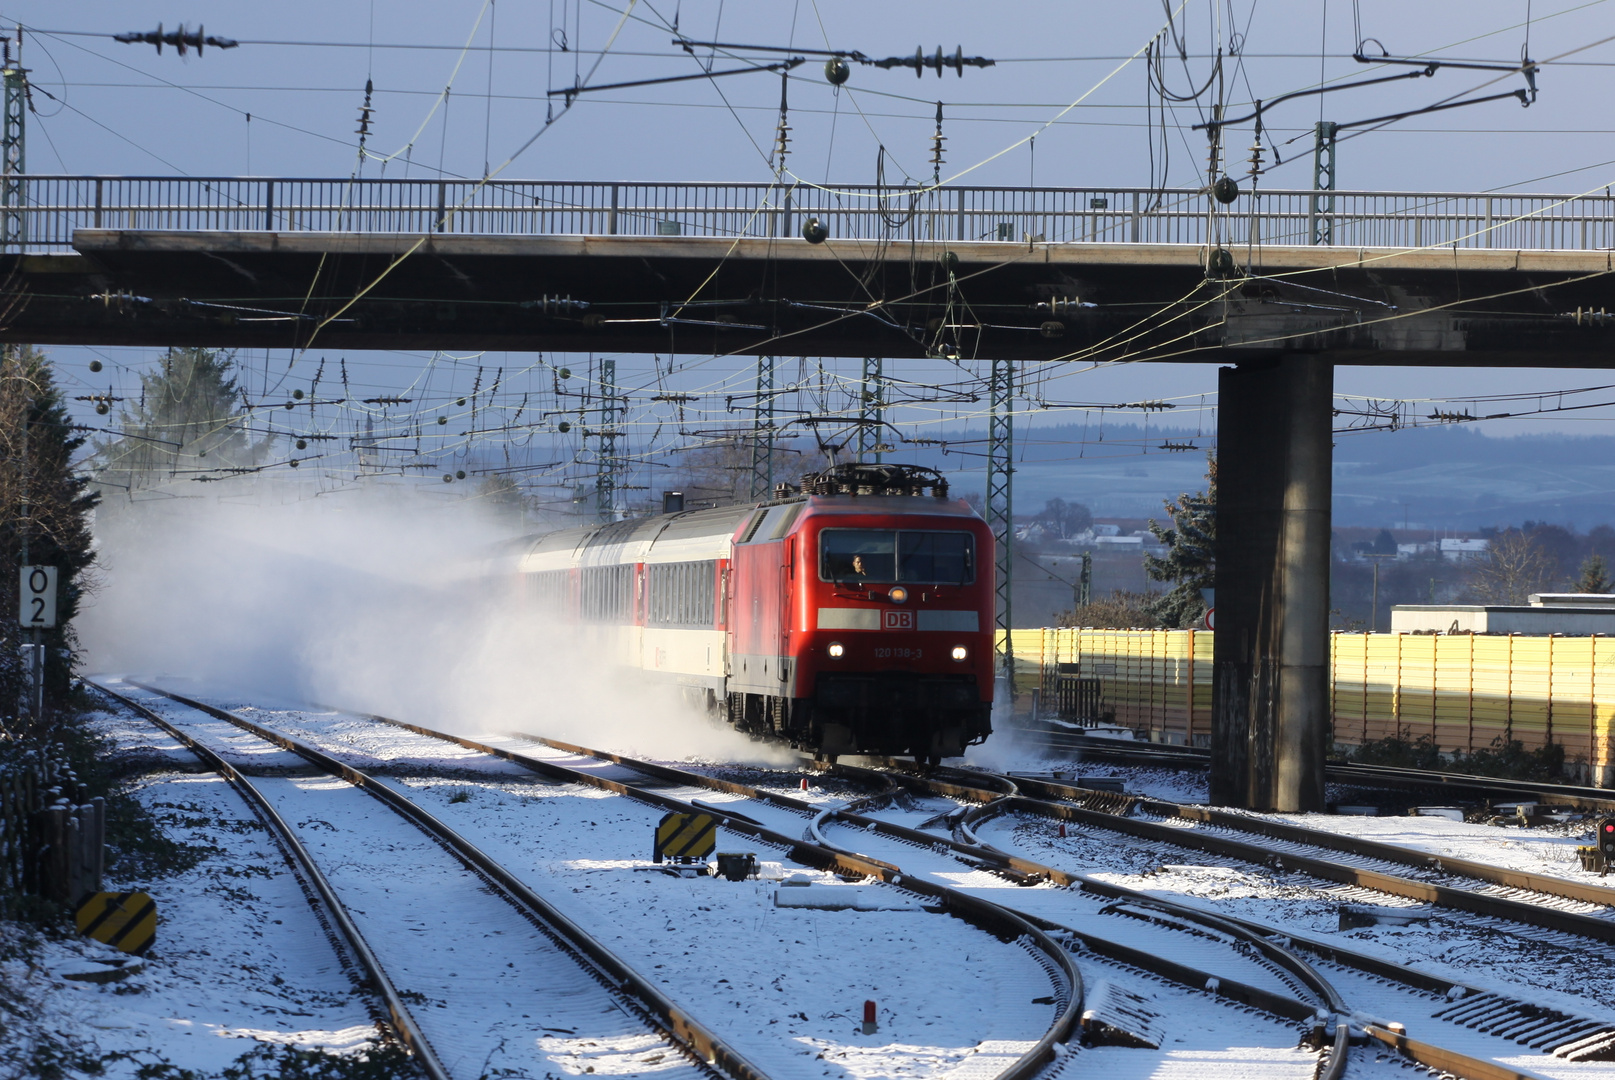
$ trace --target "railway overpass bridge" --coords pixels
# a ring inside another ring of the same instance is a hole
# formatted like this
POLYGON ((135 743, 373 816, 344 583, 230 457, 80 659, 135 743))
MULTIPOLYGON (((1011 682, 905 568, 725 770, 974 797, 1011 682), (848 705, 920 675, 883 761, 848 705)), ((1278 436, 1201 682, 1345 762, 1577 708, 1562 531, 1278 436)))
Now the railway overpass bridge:
POLYGON ((1221 363, 1219 405, 1218 624, 1213 729, 1213 798, 1225 804, 1292 810, 1321 807, 1328 726, 1328 579, 1333 368, 1338 364, 1615 367, 1615 200, 1608 196, 1279 191, 1245 192, 1225 206, 1198 190, 955 188, 921 191, 757 185, 29 176, 9 182, 0 220, 9 243, 1 278, 15 298, 0 340, 31 343, 348 349, 421 348, 887 357, 953 356, 1081 364, 1158 361, 1221 363), (802 236, 814 218, 824 234, 802 236))

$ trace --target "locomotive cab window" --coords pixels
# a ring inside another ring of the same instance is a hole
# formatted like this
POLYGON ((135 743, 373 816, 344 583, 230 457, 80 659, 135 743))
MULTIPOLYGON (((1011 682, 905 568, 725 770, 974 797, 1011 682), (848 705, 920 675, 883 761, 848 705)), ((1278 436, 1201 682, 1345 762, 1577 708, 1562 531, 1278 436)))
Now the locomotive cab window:
POLYGON ((820 576, 822 580, 843 583, 856 583, 969 584, 975 580, 974 536, 966 531, 827 529, 820 534, 820 576))

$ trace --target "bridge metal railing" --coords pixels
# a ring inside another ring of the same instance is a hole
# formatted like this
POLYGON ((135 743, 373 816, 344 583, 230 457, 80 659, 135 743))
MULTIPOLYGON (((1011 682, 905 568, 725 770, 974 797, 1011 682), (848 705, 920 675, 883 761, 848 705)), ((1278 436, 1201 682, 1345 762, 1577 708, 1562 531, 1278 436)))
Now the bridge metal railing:
POLYGON ((1310 244, 1320 218, 1329 226, 1334 245, 1414 248, 1443 245, 1511 249, 1607 249, 1615 246, 1615 197, 1435 192, 1339 191, 1323 195, 1309 190, 1247 191, 1225 208, 1196 189, 952 187, 921 191, 864 185, 828 189, 761 184, 429 180, 415 179, 229 178, 32 175, 23 178, 20 205, 0 207, 0 214, 19 216, 26 251, 69 250, 74 229, 301 231, 482 235, 795 236, 807 217, 818 217, 834 239, 866 241, 957 240, 1137 243, 1310 244))

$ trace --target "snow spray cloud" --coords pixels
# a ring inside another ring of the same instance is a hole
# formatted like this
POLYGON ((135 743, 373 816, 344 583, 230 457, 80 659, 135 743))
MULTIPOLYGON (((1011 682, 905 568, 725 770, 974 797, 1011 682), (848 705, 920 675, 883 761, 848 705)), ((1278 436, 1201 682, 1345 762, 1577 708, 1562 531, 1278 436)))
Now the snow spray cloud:
POLYGON ((1007 679, 1001 676, 996 682, 992 718, 993 732, 983 744, 966 749, 964 759, 968 765, 996 771, 1036 770, 1046 766, 1046 752, 1021 728, 1012 715, 1013 707, 1007 679))
POLYGON ((102 581, 79 623, 91 671, 196 679, 203 687, 243 695, 251 693, 370 712, 463 732, 520 729, 628 753, 666 757, 780 763, 792 760, 783 749, 759 744, 677 702, 672 693, 615 671, 571 628, 523 607, 508 550, 513 529, 480 512, 474 502, 403 488, 350 491, 276 505, 259 505, 263 490, 244 487, 212 499, 173 499, 101 509, 96 528, 102 581))

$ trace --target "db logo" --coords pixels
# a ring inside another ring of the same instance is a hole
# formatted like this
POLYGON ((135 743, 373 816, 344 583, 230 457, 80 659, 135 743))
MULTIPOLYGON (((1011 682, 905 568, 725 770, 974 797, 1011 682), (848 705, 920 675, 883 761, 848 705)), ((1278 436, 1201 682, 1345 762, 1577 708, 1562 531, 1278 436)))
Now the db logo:
POLYGON ((910 610, 885 610, 884 615, 884 629, 891 630, 914 630, 914 612, 910 610))

